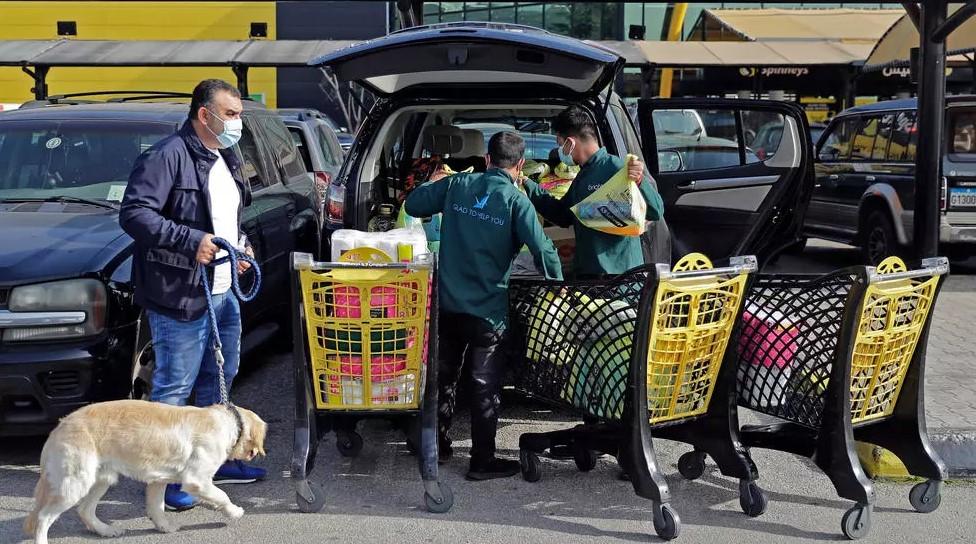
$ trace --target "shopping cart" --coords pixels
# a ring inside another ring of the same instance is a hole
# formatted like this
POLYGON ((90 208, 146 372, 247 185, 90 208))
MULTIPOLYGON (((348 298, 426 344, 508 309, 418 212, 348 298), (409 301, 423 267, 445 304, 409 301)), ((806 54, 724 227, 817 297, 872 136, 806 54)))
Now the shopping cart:
POLYGON ((925 350, 933 306, 949 265, 944 258, 926 259, 919 270, 908 270, 899 258, 889 258, 875 268, 854 267, 822 276, 759 275, 748 293, 736 350, 739 405, 785 420, 778 424, 743 427, 740 437, 746 446, 774 449, 809 457, 831 479, 840 497, 857 502, 842 518, 842 533, 852 540, 868 534, 875 493, 855 454, 855 440, 876 444, 895 452, 911 474, 927 479, 910 490, 909 501, 918 512, 933 512, 941 502, 940 488, 946 470, 930 446, 925 425, 923 393, 925 350))
POLYGON ((355 454, 363 442, 348 421, 366 417, 408 418, 420 428, 418 459, 425 492, 424 498, 428 511, 440 513, 449 511, 453 504, 453 492, 446 483, 438 481, 437 420, 437 365, 430 362, 436 360, 437 312, 435 257, 426 254, 408 263, 393 263, 381 252, 365 248, 344 254, 342 263, 315 262, 310 254, 292 253, 292 288, 296 414, 292 475, 297 484, 296 501, 302 512, 317 512, 324 506, 325 496, 323 488, 307 479, 313 468, 318 442, 330 430, 337 430, 337 446, 342 454, 355 454))
POLYGON ((523 342, 516 367, 516 388, 526 395, 569 408, 583 416, 585 424, 556 432, 522 434, 519 443, 523 479, 533 482, 541 478, 539 453, 571 452, 578 469, 585 472, 595 467, 597 452, 614 455, 629 476, 637 494, 653 501, 655 532, 665 540, 677 537, 681 520, 669 504, 669 489, 656 464, 650 429, 673 428, 672 436, 694 444, 739 467, 734 473, 751 480, 752 472, 729 432, 730 394, 712 396, 715 389, 731 392, 735 374, 722 370, 726 347, 738 317, 749 274, 756 269, 755 257, 734 258, 728 267, 715 269, 701 254, 692 254, 679 261, 672 272, 666 265, 635 269, 607 280, 554 282, 537 280, 513 281, 510 288, 512 320, 523 342), (725 429, 724 435, 707 436, 712 429, 725 429))

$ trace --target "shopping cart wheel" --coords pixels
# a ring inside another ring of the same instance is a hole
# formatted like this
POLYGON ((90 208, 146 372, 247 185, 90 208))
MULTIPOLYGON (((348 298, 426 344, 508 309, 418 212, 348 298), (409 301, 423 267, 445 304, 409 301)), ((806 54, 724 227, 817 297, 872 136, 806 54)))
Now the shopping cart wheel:
POLYGON ((573 452, 573 458, 579 471, 584 472, 588 472, 594 469, 597 463, 597 456, 595 451, 581 447, 576 447, 573 452))
POLYGON ((910 490, 909 499, 912 506, 917 512, 924 513, 930 513, 936 510, 939 506, 941 502, 941 482, 930 480, 916 485, 910 490))
POLYGON ((528 482, 538 482, 541 478, 541 468, 539 458, 537 454, 528 450, 520 449, 520 457, 521 473, 524 480, 528 482))
POLYGON ((739 486, 740 496, 740 507, 745 514, 751 517, 757 517, 761 515, 766 511, 768 504, 767 499, 763 491, 755 481, 745 480, 740 480, 739 486))
POLYGON ((304 513, 316 513, 321 511, 324 506, 326 499, 324 488, 321 484, 315 483, 307 480, 299 484, 299 488, 296 492, 296 502, 300 511, 304 513))
POLYGON ((425 492, 424 497, 425 503, 428 511, 432 513, 446 513, 452 508, 454 500, 453 492, 450 486, 442 481, 437 483, 442 498, 440 502, 439 502, 429 494, 425 492))
POLYGON ((857 504, 844 514, 842 521, 842 532, 848 539, 853 540, 859 539, 865 536, 869 533, 871 526, 871 513, 872 509, 871 505, 857 504))
POLYGON ((360 434, 354 431, 337 431, 336 436, 336 447, 339 453, 345 457, 355 457, 361 452, 363 445, 363 440, 360 434))
POLYGON ((654 509, 654 526, 656 534, 661 538, 665 540, 673 540, 679 536, 681 528, 681 524, 680 519, 676 511, 669 504, 655 504, 654 509))
POLYGON ((679 457, 678 464, 679 473, 687 480, 695 480, 699 478, 704 474, 706 467, 706 456, 705 452, 691 451, 683 454, 679 457))

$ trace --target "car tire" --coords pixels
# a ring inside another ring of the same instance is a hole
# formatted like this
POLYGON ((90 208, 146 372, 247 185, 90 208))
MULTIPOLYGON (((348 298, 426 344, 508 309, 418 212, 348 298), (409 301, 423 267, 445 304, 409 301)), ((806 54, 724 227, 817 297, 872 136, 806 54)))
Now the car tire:
POLYGON ((866 265, 877 266, 881 261, 890 256, 899 254, 898 242, 893 223, 886 212, 879 210, 874 210, 868 214, 863 225, 861 246, 863 259, 866 265))

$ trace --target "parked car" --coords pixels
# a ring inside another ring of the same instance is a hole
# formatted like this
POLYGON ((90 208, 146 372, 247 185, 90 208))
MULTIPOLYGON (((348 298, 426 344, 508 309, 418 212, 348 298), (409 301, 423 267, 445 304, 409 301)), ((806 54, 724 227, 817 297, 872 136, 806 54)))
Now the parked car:
POLYGON ((315 118, 321 121, 331 128, 337 139, 343 152, 347 151, 353 140, 353 136, 349 131, 347 127, 342 126, 327 115, 318 110, 310 108, 280 108, 277 110, 280 115, 292 117, 299 116, 306 118, 315 118))
POLYGON ((315 110, 287 109, 278 109, 278 113, 291 134, 294 143, 299 152, 308 171, 314 174, 317 189, 321 191, 320 196, 324 200, 324 190, 335 176, 341 166, 344 155, 332 124, 326 122, 324 116, 315 110))
MULTIPOLYGON (((152 345, 144 313, 133 304, 131 276, 133 242, 118 226, 118 209, 135 159, 157 141, 174 132, 187 118, 187 104, 121 103, 38 105, 0 114, 0 227, 5 241, 0 245, 0 435, 43 433, 71 411, 90 402, 147 395, 153 363, 152 345)), ((279 117, 254 102, 244 101, 243 137, 235 150, 241 155, 253 202, 244 209, 243 228, 253 245, 265 277, 258 299, 243 306, 244 350, 273 336, 278 323, 287 323, 288 254, 294 250, 310 251, 316 246, 317 234, 311 178, 279 117)))
MULTIPOLYGON (((568 105, 577 104, 589 111, 600 130, 599 138, 610 153, 644 156, 665 201, 665 220, 653 228, 648 260, 663 262, 670 259, 669 242, 680 252, 701 251, 716 259, 749 252, 765 259, 797 239, 803 203, 812 186, 812 150, 804 114, 796 105, 779 102, 717 99, 641 100, 638 113, 643 131, 643 147, 622 98, 606 91, 625 60, 611 50, 529 27, 488 23, 451 23, 410 28, 325 55, 313 63, 331 67, 338 75, 348 74, 379 98, 361 128, 337 178, 329 187, 326 236, 337 228, 364 229, 381 204, 399 205, 418 160, 433 155, 473 156, 458 122, 505 117, 548 122, 568 105), (715 168, 667 172, 657 166, 658 147, 653 115, 658 111, 695 110, 701 119, 709 118, 736 127, 736 118, 748 117, 767 122, 779 119, 785 126, 781 147, 770 160, 748 162, 743 134, 733 131, 731 139, 736 147, 735 160, 715 168)), ((482 160, 475 170, 486 168, 482 160)))
MULTIPOLYGON (((917 107, 917 99, 903 99, 856 107, 842 112, 831 121, 817 149, 816 184, 804 224, 806 236, 823 238, 861 246, 865 263, 876 264, 887 255, 903 253, 912 240, 916 181, 914 164, 918 134, 915 123, 917 107)), ((976 248, 976 97, 947 97, 946 140, 943 150, 943 167, 940 238, 941 251, 952 257, 963 258, 973 255, 976 248)))

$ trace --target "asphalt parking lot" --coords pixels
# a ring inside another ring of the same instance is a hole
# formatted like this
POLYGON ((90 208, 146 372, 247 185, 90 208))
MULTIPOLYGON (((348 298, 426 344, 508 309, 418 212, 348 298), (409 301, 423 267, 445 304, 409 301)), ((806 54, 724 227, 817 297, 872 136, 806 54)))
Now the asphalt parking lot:
MULTIPOLYGON (((617 480, 617 466, 612 458, 602 458, 591 473, 578 473, 572 461, 543 460, 543 479, 534 485, 517 478, 481 483, 464 482, 467 441, 464 415, 458 416, 458 455, 442 469, 442 478, 454 488, 455 506, 449 514, 429 514, 424 508, 415 458, 410 456, 401 437, 382 421, 368 422, 363 433, 367 443, 360 457, 348 460, 337 455, 332 436, 322 442, 313 479, 324 484, 328 493, 326 508, 319 514, 299 514, 294 501, 294 488, 287 476, 291 453, 293 406, 291 359, 288 354, 254 353, 233 394, 239 404, 259 412, 270 424, 265 465, 270 471, 270 480, 248 486, 227 486, 228 494, 247 512, 243 519, 231 523, 207 508, 174 515, 184 526, 177 534, 157 534, 144 513, 142 485, 123 480, 106 495, 98 515, 127 529, 119 543, 292 543, 316 541, 335 542, 513 542, 656 542, 648 502, 634 495, 630 484, 617 480)), ((754 450, 754 455, 770 504, 766 515, 752 519, 739 512, 737 481, 719 475, 711 464, 704 478, 690 483, 677 475, 676 460, 687 446, 657 440, 656 447, 684 527, 678 542, 818 542, 842 540, 839 520, 850 504, 836 497, 826 477, 794 455, 754 450)), ((871 533, 865 542, 970 542, 976 528, 971 505, 976 499, 976 484, 954 480, 944 489, 941 509, 929 515, 913 513, 907 499, 909 484, 884 482, 877 483, 878 499, 871 533)), ((0 543, 23 542, 20 529, 36 480, 41 440, 5 439, 0 447, 0 543)), ((500 454, 516 456, 518 435, 526 431, 556 429, 569 425, 573 418, 508 394, 499 434, 500 454)), ((815 244, 802 258, 784 257, 777 266, 808 266, 813 260, 828 268, 854 263, 856 252, 828 244, 815 244)), ((71 544, 96 541, 73 512, 64 515, 50 531, 52 542, 71 544)), ((962 262, 947 289, 965 292, 975 277, 976 267, 962 262)))

